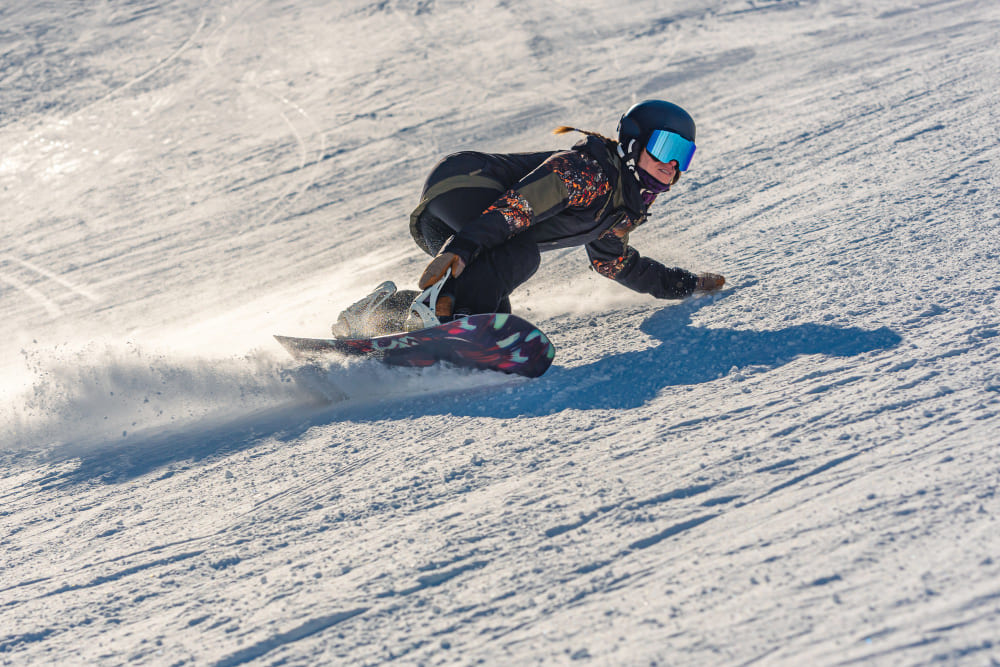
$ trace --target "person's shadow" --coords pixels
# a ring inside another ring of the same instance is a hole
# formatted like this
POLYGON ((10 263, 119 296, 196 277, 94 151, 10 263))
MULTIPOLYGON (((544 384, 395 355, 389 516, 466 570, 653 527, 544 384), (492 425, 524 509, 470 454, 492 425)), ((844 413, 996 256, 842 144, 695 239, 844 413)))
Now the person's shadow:
MULTIPOLYGON (((758 372, 778 367, 802 355, 854 356, 896 346, 903 339, 887 327, 872 330, 810 323, 773 330, 697 327, 692 324, 692 315, 698 310, 726 297, 725 292, 710 298, 696 298, 660 309, 639 327, 642 332, 660 341, 659 345, 646 349, 607 356, 588 364, 569 368, 558 366, 558 350, 555 365, 541 378, 518 388, 498 402, 497 396, 448 403, 447 412, 477 416, 507 417, 547 415, 566 409, 635 408, 644 405, 666 387, 705 383, 749 367, 758 372)), ((551 337, 558 348, 558 333, 551 337)), ((438 413, 431 405, 426 413, 438 413)))
MULTIPOLYGON (((145 435, 140 441, 78 453, 80 466, 58 476, 49 483, 64 484, 96 479, 113 482, 131 479, 179 461, 193 461, 251 447, 265 437, 292 442, 312 427, 349 419, 372 421, 427 415, 457 415, 508 418, 549 415, 565 410, 636 408, 647 403, 666 387, 706 383, 751 366, 756 373, 773 369, 801 355, 818 354, 847 357, 889 348, 901 343, 901 337, 886 327, 873 330, 815 324, 797 325, 778 330, 763 330, 695 327, 691 315, 727 296, 725 292, 710 298, 696 298, 657 310, 639 329, 661 343, 646 349, 607 356, 588 364, 572 367, 553 366, 542 378, 512 385, 487 384, 480 390, 441 393, 365 403, 336 403, 318 410, 314 407, 282 407, 228 421, 187 424, 181 431, 145 435)), ((560 344, 558 332, 549 332, 557 348, 560 344)), ((595 336, 605 335, 595 327, 595 336)))

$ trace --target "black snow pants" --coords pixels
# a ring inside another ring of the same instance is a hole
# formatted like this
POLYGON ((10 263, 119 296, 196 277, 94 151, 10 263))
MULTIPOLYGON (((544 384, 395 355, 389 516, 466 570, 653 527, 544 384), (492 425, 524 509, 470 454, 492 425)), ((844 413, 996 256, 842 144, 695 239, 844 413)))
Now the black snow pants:
MULTIPOLYGON (((422 210, 416 219, 415 232, 422 237, 424 249, 435 255, 449 238, 468 224, 472 223, 503 194, 504 190, 498 183, 477 182, 473 175, 466 179, 460 177, 472 175, 482 168, 484 160, 472 153, 460 153, 448 157, 438 164, 428 177, 423 190, 425 202, 422 210), (426 201, 428 190, 450 178, 456 185, 445 189, 426 201)), ((499 246, 483 249, 458 277, 448 281, 442 293, 453 295, 456 315, 511 311, 509 295, 536 272, 540 263, 540 252, 537 244, 520 235, 515 235, 499 246)))

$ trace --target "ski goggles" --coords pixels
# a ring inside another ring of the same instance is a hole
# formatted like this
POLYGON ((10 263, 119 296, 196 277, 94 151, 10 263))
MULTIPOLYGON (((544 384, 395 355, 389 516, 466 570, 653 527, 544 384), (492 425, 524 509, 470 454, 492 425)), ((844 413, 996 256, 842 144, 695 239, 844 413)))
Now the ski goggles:
POLYGON ((683 172, 688 169, 696 148, 695 144, 676 133, 664 130, 654 130, 646 146, 646 151, 657 161, 666 163, 675 160, 678 165, 678 170, 683 172))

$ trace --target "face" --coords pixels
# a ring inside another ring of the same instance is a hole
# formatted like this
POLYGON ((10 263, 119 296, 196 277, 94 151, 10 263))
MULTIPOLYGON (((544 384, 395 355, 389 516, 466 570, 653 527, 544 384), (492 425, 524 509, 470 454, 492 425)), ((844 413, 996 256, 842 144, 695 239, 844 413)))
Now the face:
POLYGON ((672 160, 667 163, 656 161, 644 148, 638 160, 638 166, 665 185, 672 184, 678 172, 677 170, 678 164, 676 160, 672 160))

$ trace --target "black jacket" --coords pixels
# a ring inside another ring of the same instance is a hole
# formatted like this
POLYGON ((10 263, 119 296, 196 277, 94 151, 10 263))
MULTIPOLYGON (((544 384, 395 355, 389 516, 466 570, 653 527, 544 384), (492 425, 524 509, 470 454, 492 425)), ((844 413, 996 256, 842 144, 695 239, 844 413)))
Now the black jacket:
POLYGON ((638 181, 632 172, 623 168, 615 142, 591 135, 567 151, 512 154, 481 154, 483 167, 468 176, 489 183, 504 194, 478 218, 466 225, 442 249, 459 255, 468 265, 483 248, 495 247, 516 234, 527 234, 542 251, 584 245, 594 270, 636 291, 662 298, 682 298, 693 293, 697 276, 681 268, 669 268, 654 260, 643 257, 628 244, 629 232, 645 222, 648 206, 643 200, 638 181))

